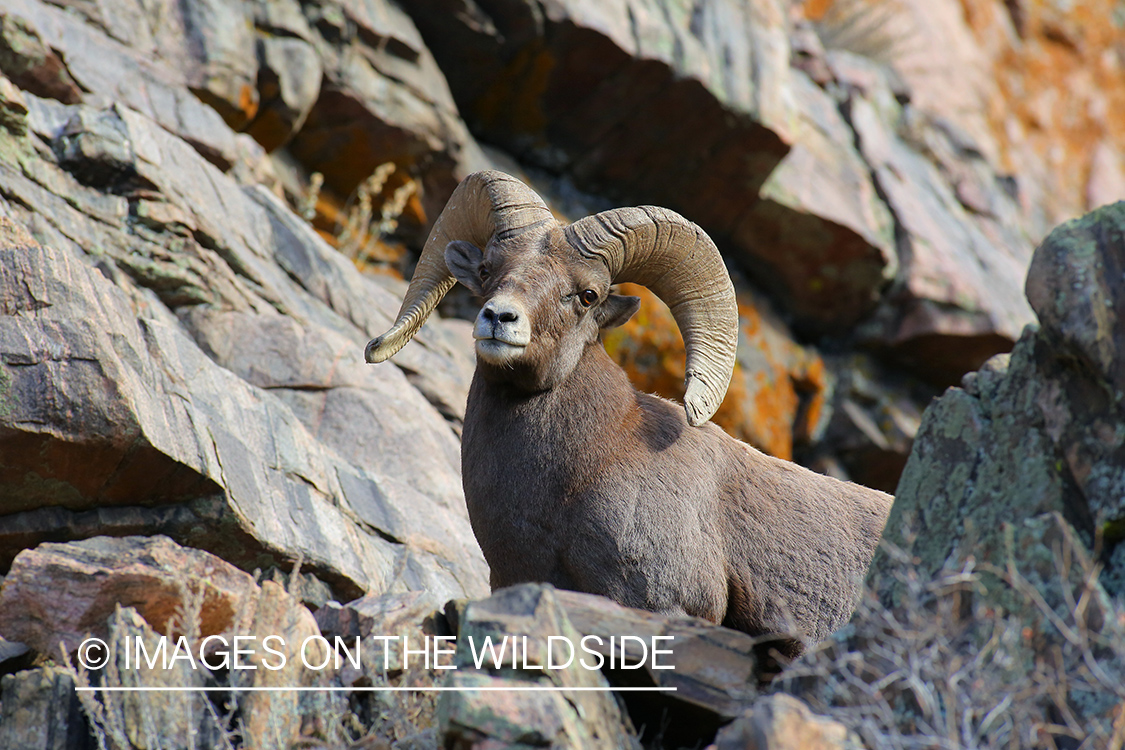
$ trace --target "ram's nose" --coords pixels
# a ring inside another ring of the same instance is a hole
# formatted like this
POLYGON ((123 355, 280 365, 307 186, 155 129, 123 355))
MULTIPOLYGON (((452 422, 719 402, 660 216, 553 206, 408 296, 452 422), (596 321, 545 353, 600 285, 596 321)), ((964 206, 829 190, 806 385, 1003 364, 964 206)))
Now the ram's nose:
POLYGON ((513 323, 518 322, 521 316, 521 312, 517 306, 509 301, 504 301, 490 300, 483 307, 479 314, 482 319, 490 323, 513 323))
POLYGON ((516 301, 503 298, 495 298, 486 302, 478 314, 474 327, 474 338, 478 340, 493 339, 520 346, 528 345, 530 337, 530 327, 527 323, 527 317, 523 309, 516 301))

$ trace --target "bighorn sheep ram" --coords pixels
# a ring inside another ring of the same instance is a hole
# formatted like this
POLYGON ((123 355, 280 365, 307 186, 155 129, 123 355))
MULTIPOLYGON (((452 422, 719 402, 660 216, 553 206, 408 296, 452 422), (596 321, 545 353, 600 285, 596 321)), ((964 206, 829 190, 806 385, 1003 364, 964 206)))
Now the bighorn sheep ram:
POLYGON ((468 398, 462 441, 463 483, 472 527, 490 566, 493 589, 531 580, 607 596, 625 605, 665 613, 686 613, 753 634, 796 634, 778 641, 783 653, 795 654, 844 624, 852 612, 893 501, 890 495, 821 475, 754 450, 707 421, 720 404, 732 376, 739 325, 734 290, 716 246, 702 230, 674 212, 649 206, 609 210, 562 227, 533 190, 509 175, 488 171, 470 175, 458 186, 431 231, 394 327, 367 345, 366 361, 383 362, 405 346, 457 279, 484 300, 474 326, 477 367, 468 398), (600 343, 600 330, 623 324, 638 309, 639 299, 610 293, 611 284, 628 281, 647 286, 668 305, 684 337, 687 357, 685 411, 669 401, 636 391, 600 343))

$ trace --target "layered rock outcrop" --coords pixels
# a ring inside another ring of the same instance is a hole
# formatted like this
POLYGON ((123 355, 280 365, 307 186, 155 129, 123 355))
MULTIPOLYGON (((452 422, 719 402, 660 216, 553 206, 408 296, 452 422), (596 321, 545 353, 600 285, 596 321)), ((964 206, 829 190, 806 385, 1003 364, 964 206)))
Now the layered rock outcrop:
MULTIPOLYGON (((395 368, 359 368, 358 345, 393 314, 394 297, 360 274, 262 188, 243 188, 153 121, 120 105, 102 111, 28 96, 24 133, 10 131, 0 165, 4 212, 2 287, 3 485, 6 498, 2 537, 7 560, 34 543, 108 532, 160 531, 219 550, 247 568, 302 556, 329 581, 352 593, 422 585, 459 595, 485 591, 485 571, 462 508, 457 437, 435 407, 395 368), (33 239, 24 227, 36 229, 45 245, 33 239)), ((465 364, 424 369, 433 375, 428 391, 465 393, 465 364)))

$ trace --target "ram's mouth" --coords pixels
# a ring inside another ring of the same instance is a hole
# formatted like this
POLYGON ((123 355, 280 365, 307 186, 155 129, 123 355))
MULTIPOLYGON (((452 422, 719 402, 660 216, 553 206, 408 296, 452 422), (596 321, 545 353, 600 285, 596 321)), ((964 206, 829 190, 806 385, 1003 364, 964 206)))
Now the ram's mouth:
POLYGON ((476 349, 478 356, 487 361, 499 364, 513 359, 521 355, 526 348, 526 344, 522 344, 496 337, 476 339, 476 349))

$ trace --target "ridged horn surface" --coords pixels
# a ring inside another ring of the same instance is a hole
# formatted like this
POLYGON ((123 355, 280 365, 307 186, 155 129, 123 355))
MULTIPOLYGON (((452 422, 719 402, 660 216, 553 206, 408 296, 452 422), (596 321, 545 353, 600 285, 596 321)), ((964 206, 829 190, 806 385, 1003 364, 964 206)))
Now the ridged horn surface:
POLYGON ((381 362, 391 357, 411 340, 440 301, 456 282, 444 260, 445 247, 453 240, 467 241, 483 249, 495 234, 505 239, 555 219, 538 195, 518 179, 501 172, 489 170, 470 174, 458 185, 434 225, 424 247, 395 323, 390 330, 369 342, 365 350, 365 360, 370 363, 381 362))
POLYGON ((686 351, 685 406, 689 423, 695 427, 704 424, 720 406, 732 377, 738 338, 738 314, 734 288, 716 245, 701 228, 673 211, 650 206, 609 210, 571 224, 563 230, 569 242, 587 257, 600 257, 607 266, 614 282, 632 282, 646 286, 669 306, 683 337, 686 351))

